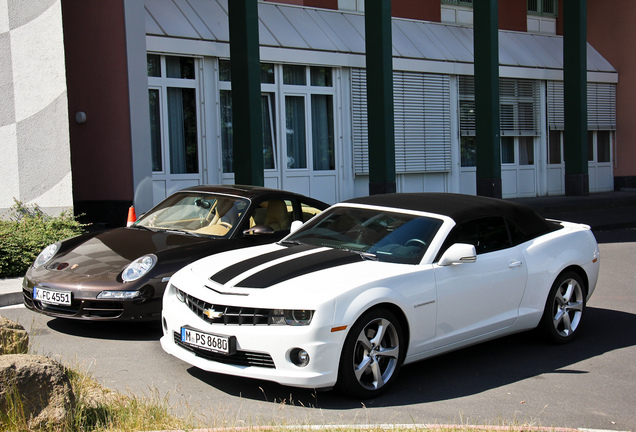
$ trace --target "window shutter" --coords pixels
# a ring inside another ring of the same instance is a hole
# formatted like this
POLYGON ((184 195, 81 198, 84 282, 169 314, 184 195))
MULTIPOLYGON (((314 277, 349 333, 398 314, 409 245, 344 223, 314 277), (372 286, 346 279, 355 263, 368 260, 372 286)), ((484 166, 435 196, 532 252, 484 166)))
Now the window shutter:
MULTIPOLYGON (((616 130, 616 85, 611 83, 594 83, 592 82, 587 84, 587 102, 588 110, 587 114, 588 130, 616 130)), ((547 85, 548 111, 548 122, 550 130, 564 130, 564 86, 562 81, 548 81, 547 85)))
MULTIPOLYGON (((535 136, 540 134, 540 86, 537 80, 500 78, 499 83, 500 123, 501 134, 516 136, 526 135, 535 136)), ((475 136, 475 109, 474 76, 459 76, 460 120, 460 131, 462 136, 475 136)))
MULTIPOLYGON (((446 75, 394 72, 393 76, 394 88, 394 115, 396 171, 398 174, 451 171, 450 96, 450 77, 446 75)), ((352 113, 354 156, 354 170, 356 174, 368 174, 368 139, 366 89, 366 75, 364 69, 352 69, 352 113)))
POLYGON ((450 171, 451 167, 450 106, 450 76, 444 75, 399 72, 394 72, 394 99, 396 166, 396 172, 401 173, 437 172, 450 171))
POLYGON ((564 130, 564 89, 562 81, 547 81, 547 96, 548 126, 550 130, 564 130))
POLYGON ((474 84, 474 77, 470 76, 460 75, 458 82, 460 106, 460 132, 462 136, 475 136, 475 107, 474 84))
POLYGON ((588 83, 587 87, 588 121, 588 130, 616 130, 616 85, 609 83, 588 83))
POLYGON ((351 69, 352 93, 352 121, 354 172, 357 175, 365 175, 369 173, 368 140, 367 109, 366 84, 366 77, 364 69, 351 69))
POLYGON ((536 136, 540 135, 540 90, 539 81, 535 80, 523 79, 500 78, 499 82, 500 106, 500 127, 502 135, 510 135, 514 136, 531 135, 536 136))

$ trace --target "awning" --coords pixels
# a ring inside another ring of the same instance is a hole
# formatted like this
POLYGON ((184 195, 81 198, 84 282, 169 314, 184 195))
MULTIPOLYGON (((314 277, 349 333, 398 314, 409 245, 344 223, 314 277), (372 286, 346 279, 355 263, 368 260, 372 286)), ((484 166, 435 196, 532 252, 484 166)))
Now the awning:
MULTIPOLYGON (((338 66, 365 67, 364 14, 260 2, 259 7, 259 37, 262 61, 296 62, 306 64, 320 64, 338 66)), ((145 0, 146 18, 145 22, 148 51, 182 54, 229 56, 229 29, 227 0, 145 0)), ((473 29, 469 27, 421 21, 393 18, 393 60, 395 70, 461 74, 472 74, 473 54, 473 29)), ((562 79, 563 61, 563 37, 499 30, 499 42, 500 76, 521 77, 540 79, 562 79)), ((587 60, 589 81, 617 82, 617 71, 588 43, 587 60)))

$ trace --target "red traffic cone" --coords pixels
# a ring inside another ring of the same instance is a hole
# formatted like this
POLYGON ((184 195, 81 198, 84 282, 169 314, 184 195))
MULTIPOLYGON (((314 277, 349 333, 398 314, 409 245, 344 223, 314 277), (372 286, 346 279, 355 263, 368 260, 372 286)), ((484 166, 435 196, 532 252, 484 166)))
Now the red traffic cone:
POLYGON ((135 221, 136 223, 136 219, 137 219, 135 211, 134 206, 130 206, 128 212, 127 225, 125 226, 130 227, 135 221))

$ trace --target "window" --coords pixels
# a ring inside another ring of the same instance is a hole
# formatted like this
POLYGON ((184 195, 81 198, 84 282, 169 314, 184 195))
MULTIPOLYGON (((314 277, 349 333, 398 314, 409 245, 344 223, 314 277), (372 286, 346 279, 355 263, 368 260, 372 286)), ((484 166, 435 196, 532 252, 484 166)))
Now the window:
POLYGON ((314 171, 335 170, 334 137, 333 95, 327 95, 313 94, 311 98, 312 122, 313 159, 314 171))
POLYGON ((523 136, 519 137, 509 136, 501 136, 501 164, 516 164, 522 166, 527 166, 534 165, 534 137, 523 136))
MULTIPOLYGON (((588 136, 588 161, 593 162, 606 163, 611 162, 611 136, 616 127, 616 84, 588 82, 587 87, 587 99, 588 105, 587 114, 588 136)), ((564 125, 564 87, 562 81, 547 81, 547 102, 548 124, 550 130, 549 141, 549 164, 562 164, 562 145, 564 125)))
POLYGON ((534 165, 534 137, 523 136, 518 138, 519 152, 519 165, 534 165))
POLYGON ((250 228, 258 225, 262 225, 270 227, 276 232, 289 230, 293 219, 293 205, 290 200, 274 199, 262 202, 255 210, 250 220, 250 228))
POLYGON ((611 131, 588 131, 588 162, 608 163, 611 162, 611 131))
MULTIPOLYGON (((535 161, 534 141, 536 136, 540 135, 540 86, 537 80, 500 78, 499 83, 501 146, 501 164, 534 165, 535 161)), ((474 76, 460 76, 458 85, 459 89, 459 99, 461 146, 461 167, 467 167, 476 166, 475 125, 475 109, 474 76)))
POLYGON ((305 122, 305 98, 301 96, 286 96, 285 101, 286 127, 287 163, 287 167, 291 169, 300 169, 307 168, 305 122))
POLYGON ((301 210, 302 222, 306 222, 314 216, 315 216, 321 212, 322 210, 319 209, 310 204, 306 204, 307 203, 301 203, 301 210))
POLYGON ((472 6, 473 4, 473 0, 442 0, 442 3, 445 4, 449 4, 461 6, 472 6))
POLYGON ((610 146, 610 131, 597 131, 597 162, 611 162, 611 158, 610 155, 611 151, 610 146))
POLYGON ((533 15, 539 15, 543 16, 556 17, 558 14, 558 5, 557 0, 527 0, 527 8, 528 14, 533 15))
POLYGON ((150 120, 151 146, 152 171, 163 171, 162 153, 161 146, 161 110, 160 91, 157 89, 149 89, 150 120))
POLYGON ((515 164, 515 142, 513 137, 505 136, 507 137, 501 137, 501 164, 515 164))
POLYGON ((456 243, 467 243, 475 246, 477 254, 482 254, 499 250, 506 249, 526 241, 526 237, 520 229, 512 222, 502 217, 485 217, 465 222, 454 227, 440 251, 444 251, 449 247, 456 243))
POLYGON ((198 98, 196 64, 196 59, 191 57, 169 56, 163 56, 155 54, 147 54, 147 69, 149 80, 149 102, 152 168, 154 172, 164 172, 168 170, 167 174, 198 174, 199 167, 198 98))
MULTIPOLYGON (((449 75, 416 73, 394 71, 393 76, 396 173, 400 174, 411 173, 446 172, 451 170, 451 102, 450 79, 449 75)), ((355 173, 364 175, 369 173, 366 81, 366 75, 364 69, 352 69, 352 95, 354 162, 355 173)))
POLYGON ((548 147, 548 164, 562 164, 562 151, 561 138, 562 134, 561 131, 555 130, 549 130, 548 147))
POLYGON ((476 167, 476 142, 474 136, 461 136, 461 167, 476 167))
POLYGON ((289 65, 285 65, 283 68, 283 83, 287 85, 300 85, 302 86, 306 85, 306 75, 305 66, 299 66, 295 65, 293 66, 289 65))
MULTIPOLYGON (((500 78, 499 83, 500 115, 500 126, 502 135, 531 135, 536 136, 540 135, 540 86, 538 80, 504 78, 500 78)), ((460 128, 462 136, 475 134, 475 105, 474 76, 461 75, 459 79, 460 119, 460 128)))
MULTIPOLYGON (((279 169, 279 162, 291 170, 310 169, 316 171, 335 170, 335 137, 333 69, 329 67, 309 67, 302 65, 276 65, 264 62, 261 66, 261 85, 262 93, 261 106, 263 130, 263 153, 265 169, 279 169), (280 139, 277 145, 277 128, 283 128, 280 139), (277 99, 282 106, 277 109, 276 104, 277 99), (277 117, 284 123, 277 125, 277 117)), ((219 67, 221 115, 222 163, 224 173, 233 173, 231 77, 231 66, 229 60, 219 60, 219 67)))
MULTIPOLYGON (((222 145, 222 167, 224 173, 230 173, 234 172, 233 138, 232 117, 232 106, 230 85, 231 79, 231 66, 229 60, 219 60, 219 79, 222 88, 219 95, 220 105, 221 139, 222 145)), ((274 97, 273 93, 267 93, 263 92, 261 96, 262 133, 263 145, 263 157, 264 169, 276 169, 275 132, 275 116, 274 97)), ((274 64, 268 63, 261 63, 260 68, 260 78, 261 84, 275 84, 274 69, 274 64)))

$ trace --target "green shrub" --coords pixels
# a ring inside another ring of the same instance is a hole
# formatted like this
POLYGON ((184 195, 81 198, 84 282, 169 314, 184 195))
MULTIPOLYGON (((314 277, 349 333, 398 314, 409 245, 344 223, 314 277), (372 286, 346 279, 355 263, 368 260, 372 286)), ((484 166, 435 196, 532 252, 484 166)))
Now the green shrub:
POLYGON ((39 253, 47 246, 60 240, 78 235, 84 232, 84 225, 77 221, 69 210, 56 217, 49 216, 43 213, 37 205, 28 206, 16 200, 11 210, 9 220, 0 220, 0 278, 15 277, 23 276, 28 268, 33 262, 39 253))

